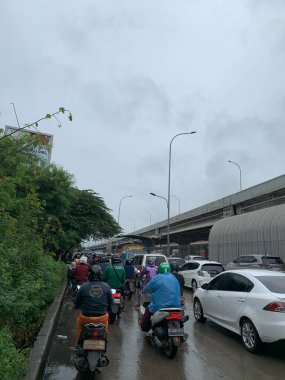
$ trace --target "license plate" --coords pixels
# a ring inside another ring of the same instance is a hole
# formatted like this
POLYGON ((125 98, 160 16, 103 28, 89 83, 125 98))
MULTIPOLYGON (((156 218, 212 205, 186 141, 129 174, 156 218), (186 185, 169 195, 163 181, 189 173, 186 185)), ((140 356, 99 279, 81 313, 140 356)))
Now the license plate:
POLYGON ((105 350, 106 342, 103 340, 84 340, 83 343, 83 349, 86 350, 105 350))
POLYGON ((119 309, 119 305, 115 304, 111 305, 111 312, 115 314, 118 313, 119 309))
POLYGON ((120 299, 114 299, 114 303, 116 304, 120 304, 121 300, 120 302, 120 299))
POLYGON ((174 324, 170 324, 169 326, 168 324, 168 336, 184 336, 184 331, 183 327, 181 327, 178 325, 174 324))

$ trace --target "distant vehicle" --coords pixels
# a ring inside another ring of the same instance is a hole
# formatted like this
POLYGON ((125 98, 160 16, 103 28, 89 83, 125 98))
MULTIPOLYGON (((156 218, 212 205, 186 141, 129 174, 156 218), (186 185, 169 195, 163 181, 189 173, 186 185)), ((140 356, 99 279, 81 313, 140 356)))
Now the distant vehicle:
POLYGON ((144 250, 128 250, 123 252, 122 252, 120 256, 122 262, 125 266, 126 260, 131 260, 137 255, 143 254, 147 254, 148 253, 144 250))
POLYGON ((205 258, 201 256, 193 255, 188 255, 184 258, 187 263, 187 261, 198 260, 205 260, 205 258))
POLYGON ((193 306, 194 316, 197 321, 204 322, 208 319, 240 335, 244 346, 249 352, 258 353, 261 349, 263 341, 269 343, 281 340, 285 340, 285 320, 284 316, 285 308, 285 273, 275 272, 267 270, 255 269, 242 269, 238 270, 232 270, 221 273, 208 283, 197 289, 194 295, 193 306))
POLYGON ((147 262, 148 259, 152 259, 155 261, 155 265, 158 267, 160 264, 165 262, 168 263, 168 260, 166 256, 161 254, 157 254, 155 253, 153 254, 140 254, 135 256, 131 263, 139 270, 146 266, 147 262))
POLYGON ((224 268, 222 264, 216 261, 200 260, 194 261, 194 260, 184 264, 178 271, 184 276, 185 282, 185 286, 192 288, 193 292, 195 292, 197 288, 202 286, 204 284, 210 282, 211 279, 220 273, 224 271, 224 268))
POLYGON ((243 255, 234 260, 226 265, 226 269, 240 269, 249 267, 250 268, 256 268, 267 269, 277 271, 285 271, 285 265, 281 258, 278 256, 273 256, 267 255, 269 256, 261 255, 243 255))
POLYGON ((180 268, 184 263, 185 265, 185 260, 183 258, 179 257, 169 257, 167 258, 169 263, 169 264, 176 263, 179 265, 180 268))

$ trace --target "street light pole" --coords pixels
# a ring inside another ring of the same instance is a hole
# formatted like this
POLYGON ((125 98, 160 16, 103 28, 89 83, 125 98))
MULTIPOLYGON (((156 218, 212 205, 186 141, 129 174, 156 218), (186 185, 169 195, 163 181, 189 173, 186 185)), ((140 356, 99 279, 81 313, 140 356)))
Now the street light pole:
POLYGON ((120 199, 119 206, 118 219, 118 223, 119 225, 120 216, 120 212, 122 200, 126 199, 124 198, 129 198, 133 196, 131 195, 127 195, 129 196, 125 196, 120 199))
POLYGON ((179 206, 179 215, 180 213, 180 204, 181 206, 180 198, 174 195, 171 196, 175 198, 178 200, 179 206))
POLYGON ((168 184, 168 191, 167 206, 168 210, 167 225, 167 254, 169 257, 170 251, 170 227, 169 223, 170 215, 170 189, 171 169, 171 149, 173 140, 177 137, 181 135, 187 135, 194 134, 197 132, 195 131, 191 131, 193 132, 188 132, 180 133, 176 135, 171 139, 169 147, 169 157, 168 184))
POLYGON ((151 213, 147 211, 146 212, 149 216, 150 226, 151 224, 151 213))
POLYGON ((239 170, 240 174, 240 191, 242 191, 242 186, 241 173, 241 169, 238 163, 234 162, 230 160, 228 160, 228 162, 233 164, 237 166, 239 170))
POLYGON ((130 220, 133 222, 133 226, 134 230, 133 230, 134 232, 136 228, 135 221, 135 220, 130 220))

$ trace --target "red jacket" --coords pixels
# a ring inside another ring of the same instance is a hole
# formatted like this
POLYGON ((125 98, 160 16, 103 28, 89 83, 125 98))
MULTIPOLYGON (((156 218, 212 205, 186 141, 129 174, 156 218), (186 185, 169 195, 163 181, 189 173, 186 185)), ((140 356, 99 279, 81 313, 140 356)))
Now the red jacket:
POLYGON ((80 263, 73 269, 73 273, 75 277, 78 282, 86 282, 88 279, 89 267, 87 264, 81 263, 80 263))

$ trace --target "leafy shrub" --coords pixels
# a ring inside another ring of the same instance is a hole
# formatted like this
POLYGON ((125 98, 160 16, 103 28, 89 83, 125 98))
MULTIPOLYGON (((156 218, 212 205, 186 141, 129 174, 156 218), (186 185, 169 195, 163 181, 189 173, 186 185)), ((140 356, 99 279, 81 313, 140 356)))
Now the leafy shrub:
POLYGON ((25 366, 25 359, 23 355, 15 348, 11 334, 6 328, 1 328, 0 331, 0 380, 18 380, 22 377, 25 366))
POLYGON ((8 326, 13 335, 18 347, 22 347, 34 336, 46 313, 47 308, 54 299, 66 275, 65 267, 63 263, 56 261, 50 256, 39 252, 37 260, 31 261, 30 264, 25 264, 26 258, 22 259, 24 254, 18 254, 16 251, 4 252, 0 250, 0 254, 2 257, 2 264, 0 267, 0 288, 4 291, 0 293, 0 320, 1 326, 8 326))

